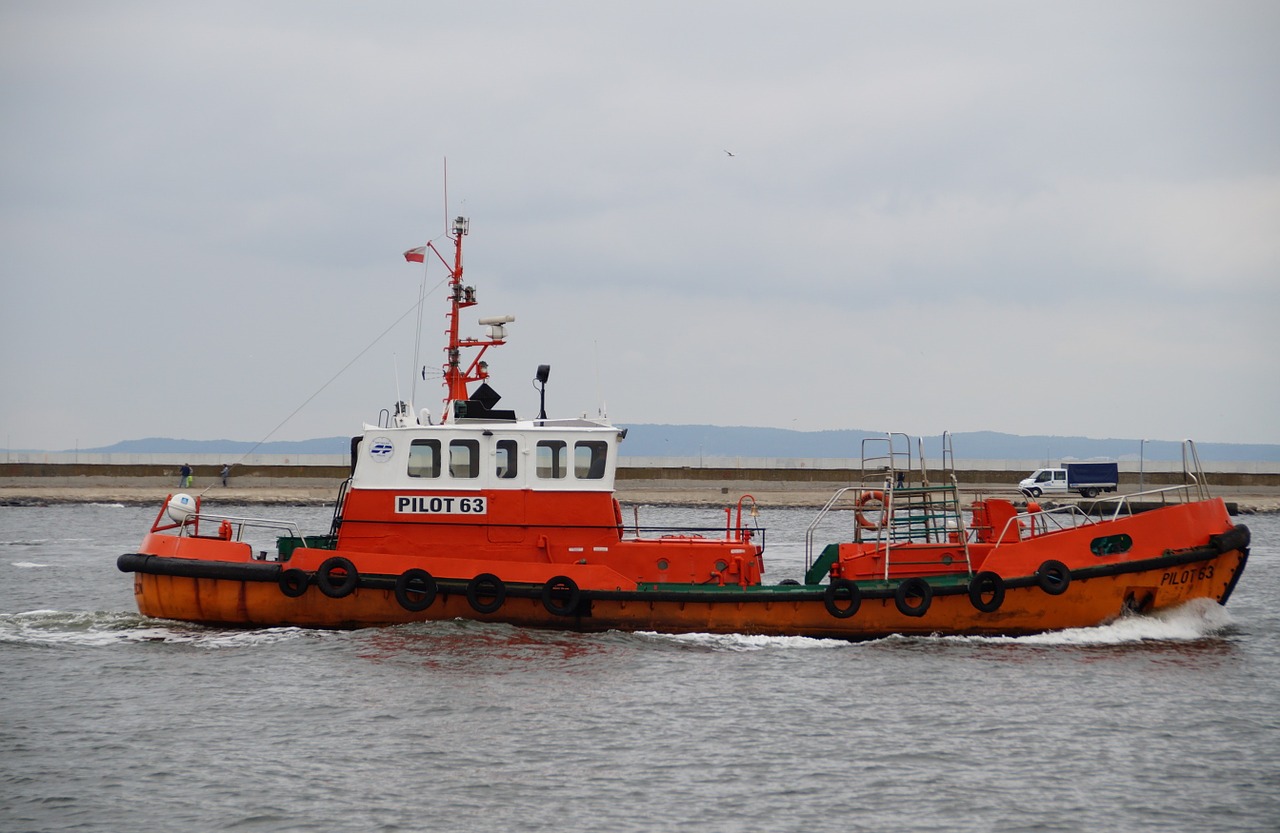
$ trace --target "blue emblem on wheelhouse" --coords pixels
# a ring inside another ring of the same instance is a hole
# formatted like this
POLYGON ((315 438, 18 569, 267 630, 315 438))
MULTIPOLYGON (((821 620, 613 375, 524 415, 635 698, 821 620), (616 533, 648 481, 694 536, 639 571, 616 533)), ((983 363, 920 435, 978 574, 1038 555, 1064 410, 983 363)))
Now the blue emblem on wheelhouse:
POLYGON ((384 462, 392 457, 394 451, 394 447, 391 441, 384 437, 380 437, 373 440, 369 450, 370 457, 375 460, 384 462))

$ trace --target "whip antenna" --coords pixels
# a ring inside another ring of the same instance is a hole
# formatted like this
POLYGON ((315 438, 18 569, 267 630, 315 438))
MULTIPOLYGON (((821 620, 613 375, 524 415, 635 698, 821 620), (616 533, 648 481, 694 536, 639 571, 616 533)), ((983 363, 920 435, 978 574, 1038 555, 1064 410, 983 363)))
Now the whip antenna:
POLYGON ((420 351, 423 316, 427 291, 427 278, 429 270, 428 260, 424 255, 423 262, 423 269, 417 304, 417 321, 414 348, 414 355, 412 369, 411 395, 409 400, 411 404, 416 402, 416 384, 419 374, 420 351))

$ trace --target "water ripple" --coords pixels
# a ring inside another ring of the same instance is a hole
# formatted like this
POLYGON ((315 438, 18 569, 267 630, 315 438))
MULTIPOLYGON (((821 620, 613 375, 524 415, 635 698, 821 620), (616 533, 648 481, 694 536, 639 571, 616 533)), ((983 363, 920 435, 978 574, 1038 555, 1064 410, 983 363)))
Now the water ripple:
POLYGON ((269 628, 250 630, 224 630, 153 619, 132 613, 106 612, 70 612, 54 610, 35 610, 14 614, 0 614, 0 643, 25 644, 43 646, 69 646, 96 647, 134 643, 182 644, 205 648, 223 648, 273 644, 323 633, 299 628, 269 628))

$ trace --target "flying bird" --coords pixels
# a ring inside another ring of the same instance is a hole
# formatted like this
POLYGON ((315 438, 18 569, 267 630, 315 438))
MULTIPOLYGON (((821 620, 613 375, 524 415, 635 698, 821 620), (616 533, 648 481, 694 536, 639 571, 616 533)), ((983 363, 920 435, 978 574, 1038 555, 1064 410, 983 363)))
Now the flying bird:
POLYGON ((725 148, 725 153, 730 157, 735 157, 736 155, 728 150, 726 149, 725 148))

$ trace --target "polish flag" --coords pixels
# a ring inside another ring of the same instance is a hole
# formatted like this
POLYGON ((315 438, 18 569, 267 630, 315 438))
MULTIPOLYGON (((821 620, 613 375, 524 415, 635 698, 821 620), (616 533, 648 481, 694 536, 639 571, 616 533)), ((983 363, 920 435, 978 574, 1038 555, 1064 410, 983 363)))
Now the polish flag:
POLYGON ((407 262, 416 262, 421 263, 425 262, 425 258, 426 246, 421 246, 405 251, 404 256, 407 262))

